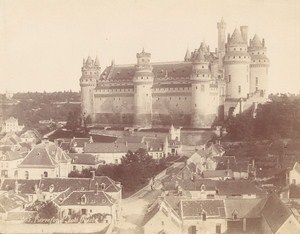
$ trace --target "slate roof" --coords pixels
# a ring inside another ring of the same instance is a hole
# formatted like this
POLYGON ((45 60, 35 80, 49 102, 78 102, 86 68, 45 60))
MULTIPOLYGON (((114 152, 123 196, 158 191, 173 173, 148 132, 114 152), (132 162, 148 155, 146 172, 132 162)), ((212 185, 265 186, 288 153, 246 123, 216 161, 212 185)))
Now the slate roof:
POLYGON ((83 148, 85 144, 86 143, 90 143, 90 139, 88 138, 73 138, 70 143, 70 146, 73 147, 78 147, 83 148))
POLYGON ((256 33, 251 41, 250 46, 251 47, 263 47, 262 43, 260 39, 256 33))
POLYGON ((266 192, 262 189, 258 188, 254 182, 246 180, 227 180, 225 181, 218 181, 217 187, 219 196, 220 195, 231 195, 250 194, 254 194, 262 196, 266 196, 266 192))
POLYGON ((289 208, 285 206, 282 202, 275 194, 271 194, 268 198, 264 207, 262 211, 262 214, 273 233, 276 233, 278 230, 292 214, 292 213, 289 208))
POLYGON ((104 192, 102 191, 98 191, 98 195, 94 190, 92 191, 73 191, 64 201, 59 204, 62 206, 70 206, 79 205, 86 206, 112 206, 114 203, 115 202, 113 198, 112 198, 104 192), (81 199, 84 195, 86 199, 86 201, 83 205, 83 203, 81 203, 81 199))
POLYGON ((87 153, 127 153, 130 149, 130 151, 134 152, 140 148, 145 148, 145 144, 141 143, 97 143, 88 143, 84 148, 84 152, 87 153))
POLYGON ((24 159, 19 166, 20 167, 54 167, 59 164, 58 163, 62 162, 66 162, 70 161, 70 159, 68 155, 60 148, 55 144, 51 142, 46 143, 44 142, 35 146, 28 154, 24 159))
POLYGON ((204 178, 208 178, 225 177, 233 177, 233 173, 232 170, 206 170, 202 172, 203 179, 204 178))
POLYGON ((230 41, 229 39, 230 44, 245 44, 245 43, 242 37, 239 29, 237 28, 236 27, 232 35, 231 36, 230 41))
MULTIPOLYGON (((21 194, 34 194, 35 192, 35 186, 38 185, 39 185, 40 180, 17 180, 18 184, 18 190, 20 193, 21 194)), ((15 179, 4 179, 4 180, 1 186, 1 190, 6 191, 13 190, 15 189, 16 181, 15 179)))
POLYGON ((226 218, 225 208, 224 201, 222 200, 182 200, 181 203, 182 214, 182 218, 187 219, 189 219, 200 218, 202 214, 202 210, 206 212, 206 217, 209 218, 211 217, 216 218, 226 218))
POLYGON ((204 185, 207 191, 214 191, 218 188, 216 187, 218 182, 214 180, 204 179, 191 181, 193 180, 189 179, 181 180, 175 177, 170 181, 164 184, 163 188, 167 191, 174 190, 176 190, 176 186, 179 185, 183 190, 188 191, 201 191, 201 186, 204 185))
POLYGON ((237 211, 237 218, 256 218, 261 217, 261 213, 264 206, 266 202, 266 198, 260 199, 235 199, 237 198, 231 199, 229 198, 224 200, 225 204, 226 212, 226 217, 230 219, 235 210, 236 213, 237 211))
POLYGON ((71 164, 77 164, 90 165, 94 166, 98 163, 99 163, 94 155, 90 154, 80 153, 68 153, 68 154, 71 159, 71 164))
POLYGON ((0 161, 11 161, 23 158, 23 157, 19 152, 8 150, 10 151, 5 152, 4 155, 0 156, 0 161))
POLYGON ((5 194, 0 197, 0 207, 4 212, 8 212, 26 204, 26 201, 21 197, 15 194, 7 195, 9 194, 5 194))
MULTIPOLYGON (((156 78, 171 77, 176 78, 185 77, 189 77, 192 71, 192 63, 179 61, 180 62, 172 62, 162 63, 164 62, 156 63, 151 63, 151 64, 153 68, 154 77, 156 78)), ((132 79, 136 71, 135 64, 130 64, 132 65, 114 65, 106 68, 103 72, 100 79, 100 84, 102 80, 119 81, 128 81, 132 82, 132 79)), ((102 86, 98 86, 99 88, 102 86)))

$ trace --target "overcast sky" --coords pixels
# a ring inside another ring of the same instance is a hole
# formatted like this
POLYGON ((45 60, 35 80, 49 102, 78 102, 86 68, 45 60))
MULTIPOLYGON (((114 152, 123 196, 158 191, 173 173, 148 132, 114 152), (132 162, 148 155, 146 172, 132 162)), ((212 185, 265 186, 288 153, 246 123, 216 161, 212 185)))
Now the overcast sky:
POLYGON ((127 64, 136 62, 136 53, 144 49, 152 54, 152 61, 181 61, 188 46, 192 50, 199 47, 201 41, 205 40, 212 50, 217 47, 217 30, 216 25, 222 16, 227 24, 227 33, 232 33, 235 27, 242 25, 249 25, 249 37, 253 37, 256 32, 260 38, 265 38, 271 63, 269 74, 271 92, 300 92, 300 0, 202 0, 196 1, 180 0, 124 1, 64 0, 0 0, 0 92, 9 91, 48 91, 79 90, 79 79, 81 75, 82 60, 89 55, 95 57, 97 54, 103 69, 110 64, 113 58, 117 64, 127 64))

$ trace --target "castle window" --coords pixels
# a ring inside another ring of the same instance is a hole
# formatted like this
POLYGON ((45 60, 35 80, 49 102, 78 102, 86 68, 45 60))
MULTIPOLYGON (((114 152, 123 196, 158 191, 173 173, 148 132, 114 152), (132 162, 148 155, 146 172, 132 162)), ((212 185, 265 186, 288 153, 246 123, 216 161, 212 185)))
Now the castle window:
POLYGON ((204 68, 204 66, 201 67, 204 68))
POLYGON ((197 86, 194 88, 197 89, 197 86))
POLYGON ((242 51, 242 48, 239 49, 242 51))
POLYGON ((204 73, 202 76, 205 77, 204 73))
POLYGON ((256 87, 258 84, 258 77, 256 77, 256 87))
POLYGON ((258 56, 260 53, 261 52, 258 52, 258 56))
POLYGON ((186 100, 187 100, 186 96, 185 99, 186 100))
POLYGON ((238 57, 241 58, 241 56, 238 57))
POLYGON ((145 95, 148 96, 148 94, 145 95))
POLYGON ((228 82, 231 82, 231 75, 229 75, 228 78, 228 82))
POLYGON ((235 59, 235 56, 233 56, 233 59, 235 59))
POLYGON ((238 89, 238 93, 241 93, 241 86, 239 84, 238 89))
POLYGON ((143 79, 143 77, 140 78, 143 79))
POLYGON ((205 90, 205 86, 203 85, 201 85, 201 91, 204 92, 205 90))
POLYGON ((171 101, 171 96, 170 99, 171 101))
POLYGON ((197 107, 197 104, 195 104, 195 107, 197 107))
POLYGON ((261 62, 261 60, 258 61, 261 62))

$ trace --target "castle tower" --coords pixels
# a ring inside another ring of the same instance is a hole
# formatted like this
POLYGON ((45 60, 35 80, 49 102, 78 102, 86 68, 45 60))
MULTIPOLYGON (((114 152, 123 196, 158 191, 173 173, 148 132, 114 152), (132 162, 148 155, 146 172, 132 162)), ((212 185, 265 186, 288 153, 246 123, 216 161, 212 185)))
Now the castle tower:
POLYGON ((134 107, 135 111, 134 124, 137 126, 141 126, 143 127, 152 125, 152 89, 154 77, 152 70, 153 69, 150 63, 151 55, 150 53, 146 53, 143 48, 143 50, 141 53, 137 53, 136 58, 137 56, 137 62, 135 74, 133 78, 134 88, 134 107))
MULTIPOLYGON (((250 56, 247 51, 247 44, 241 34, 239 29, 236 28, 231 37, 228 35, 226 46, 226 51, 224 59, 224 69, 225 79, 227 83, 227 97, 232 98, 246 98, 249 92, 249 88, 250 60, 251 62, 250 56)), ((246 38, 246 35, 243 36, 246 38)))
POLYGON ((210 90, 211 74, 209 68, 209 61, 205 58, 203 50, 199 49, 198 53, 193 61, 193 65, 191 78, 192 86, 192 107, 191 126, 195 128, 204 127, 207 125, 205 120, 207 115, 210 111, 210 102, 208 101, 210 98, 210 90))
POLYGON ((218 62, 219 62, 218 66, 219 70, 222 70, 223 68, 223 59, 225 54, 225 50, 226 34, 226 23, 225 23, 223 18, 222 17, 221 22, 217 23, 218 33, 218 62))
POLYGON ((268 76, 269 60, 266 55, 267 49, 265 46, 264 38, 262 42, 256 34, 255 35, 252 40, 250 40, 248 51, 251 57, 250 72, 250 93, 255 93, 253 92, 261 91, 264 96, 268 95, 267 94, 268 80, 268 76))
POLYGON ((101 72, 101 69, 98 58, 94 60, 89 56, 85 62, 85 58, 83 61, 82 71, 82 75, 80 79, 81 93, 81 109, 83 117, 87 117, 90 116, 92 120, 94 119, 93 106, 93 98, 94 90, 96 87, 97 81, 100 76, 101 72))

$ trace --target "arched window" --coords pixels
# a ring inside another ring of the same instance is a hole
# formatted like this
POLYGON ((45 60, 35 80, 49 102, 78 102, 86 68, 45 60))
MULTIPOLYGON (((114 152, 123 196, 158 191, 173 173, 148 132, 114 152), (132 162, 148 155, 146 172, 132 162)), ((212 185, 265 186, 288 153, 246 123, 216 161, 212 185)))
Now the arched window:
POLYGON ((48 176, 48 172, 46 171, 45 170, 43 174, 44 178, 47 178, 48 176))

